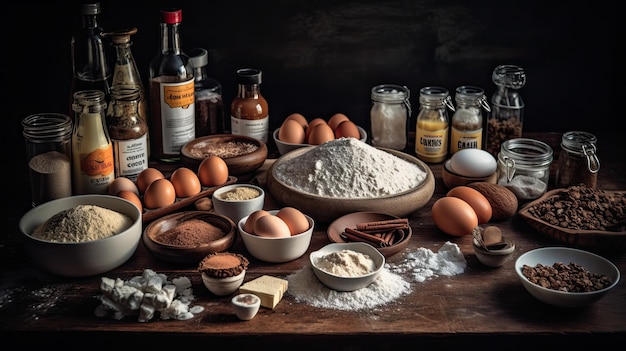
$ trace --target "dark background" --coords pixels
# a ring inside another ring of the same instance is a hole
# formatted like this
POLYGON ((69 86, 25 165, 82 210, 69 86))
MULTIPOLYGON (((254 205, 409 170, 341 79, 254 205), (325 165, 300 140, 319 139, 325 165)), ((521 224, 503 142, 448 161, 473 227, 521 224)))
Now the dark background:
MULTIPOLYGON (((459 85, 474 85, 483 88, 489 100, 495 89, 491 79, 493 68, 500 64, 515 64, 526 68, 527 82, 521 93, 526 104, 524 131, 552 131, 585 130, 599 135, 615 131, 622 119, 623 37, 618 29, 623 22, 616 2, 600 1, 589 3, 542 1, 391 0, 387 1, 271 0, 263 1, 133 1, 103 0, 100 24, 107 30, 136 26, 140 31, 134 36, 132 49, 143 78, 147 83, 149 62, 159 50, 159 10, 163 7, 180 7, 184 13, 181 31, 183 51, 197 46, 210 51, 209 74, 223 84, 225 105, 229 105, 236 91, 235 72, 238 68, 253 67, 263 70, 262 92, 269 104, 271 130, 276 129, 288 114, 299 111, 310 120, 316 117, 328 118, 336 112, 343 112, 369 132, 370 91, 373 86, 385 83, 405 85, 410 89, 413 108, 411 130, 415 129, 419 89, 429 85, 443 86, 451 92, 459 85)), ((8 195, 17 201, 18 210, 27 209, 29 197, 26 161, 20 121, 28 115, 41 112, 67 112, 71 74, 70 45, 72 33, 80 27, 79 1, 54 2, 32 1, 11 1, 3 16, 12 22, 2 32, 2 66, 5 71, 3 145, 9 156, 7 169, 12 180, 8 195)))

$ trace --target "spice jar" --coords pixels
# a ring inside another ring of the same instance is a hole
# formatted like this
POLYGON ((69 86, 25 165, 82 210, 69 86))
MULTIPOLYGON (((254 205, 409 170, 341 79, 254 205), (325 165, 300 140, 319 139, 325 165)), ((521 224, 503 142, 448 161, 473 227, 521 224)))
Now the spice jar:
POLYGON ((524 103, 518 89, 522 88, 526 82, 526 76, 523 68, 515 65, 499 65, 494 70, 492 76, 493 82, 497 85, 497 89, 492 97, 491 104, 492 111, 487 119, 485 149, 495 157, 499 151, 502 143, 507 140, 522 137, 523 116, 524 110, 524 103))
POLYGON ((48 201, 72 195, 71 170, 71 140, 73 124, 71 118, 67 115, 55 113, 41 113, 28 116, 22 120, 23 136, 25 140, 28 166, 29 170, 32 200, 32 206, 34 207, 48 201))
POLYGON ((372 146, 383 147, 399 150, 404 150, 407 144, 408 124, 408 120, 411 114, 411 107, 409 99, 410 95, 409 89, 405 86, 387 84, 374 86, 371 90, 371 94, 372 106, 370 110, 370 114, 372 138, 372 146))
POLYGON ((257 69, 246 68, 237 70, 238 93, 231 103, 231 134, 248 136, 258 139, 265 143, 268 141, 269 117, 268 103, 261 93, 260 85, 262 81, 262 72, 257 69))
POLYGON ((448 150, 448 139, 449 121, 447 108, 453 111, 455 110, 447 89, 440 87, 433 87, 425 87, 420 90, 420 110, 418 114, 416 126, 416 133, 415 150, 417 157, 426 162, 433 163, 438 163, 442 162, 447 158, 448 150))
POLYGON ((470 148, 482 149, 483 120, 482 109, 490 112, 491 110, 484 94, 484 90, 478 87, 470 86, 461 86, 456 89, 455 99, 457 106, 451 122, 451 130, 450 153, 453 154, 460 150, 470 148))
POLYGON ((600 162, 596 153, 596 148, 597 138, 592 134, 580 131, 570 131, 563 134, 561 144, 561 151, 559 154, 558 167, 556 173, 556 186, 560 188, 583 184, 587 186, 595 189, 597 185, 597 175, 600 168, 600 162))
POLYGON ((497 183, 508 188, 515 193, 516 197, 521 201, 533 200, 543 195, 546 191, 549 183, 550 167, 553 160, 553 151, 551 147, 542 141, 525 138, 516 138, 505 141, 501 146, 501 149, 498 155, 498 179, 497 183))

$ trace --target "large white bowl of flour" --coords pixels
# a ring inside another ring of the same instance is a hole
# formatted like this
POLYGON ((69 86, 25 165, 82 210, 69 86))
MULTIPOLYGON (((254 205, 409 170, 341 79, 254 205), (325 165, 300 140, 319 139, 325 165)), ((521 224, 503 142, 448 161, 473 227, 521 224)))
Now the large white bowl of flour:
POLYGON ((377 148, 352 138, 340 138, 320 145, 297 149, 281 156, 271 167, 268 173, 267 186, 272 197, 283 206, 291 206, 299 209, 321 223, 329 223, 337 218, 349 213, 364 211, 380 212, 401 217, 405 217, 423 207, 431 198, 434 192, 435 184, 434 176, 430 168, 422 161, 401 151, 383 148, 377 148))

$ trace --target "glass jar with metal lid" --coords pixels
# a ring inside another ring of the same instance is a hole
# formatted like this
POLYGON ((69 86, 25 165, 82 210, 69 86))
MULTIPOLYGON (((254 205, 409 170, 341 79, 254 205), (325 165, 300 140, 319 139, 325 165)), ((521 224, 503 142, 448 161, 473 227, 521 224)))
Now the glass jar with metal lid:
POLYGON ((435 86, 431 86, 420 89, 420 109, 417 117, 416 128, 415 150, 417 157, 426 162, 433 163, 438 163, 442 162, 447 158, 448 150, 448 138, 449 128, 448 107, 451 111, 455 110, 452 100, 447 89, 435 86))
POLYGON ((590 133, 579 131, 570 131, 563 134, 561 144, 561 151, 559 154, 558 167, 556 173, 556 186, 560 188, 583 184, 587 186, 595 189, 597 185, 597 177, 600 167, 600 162, 597 156, 596 149, 597 137, 590 133))
POLYGON ((551 147, 542 141, 526 138, 516 138, 505 141, 501 146, 501 149, 498 155, 498 179, 497 183, 508 188, 515 193, 518 199, 522 202, 536 199, 543 195, 546 191, 549 183, 550 167, 553 160, 553 151, 551 147))
POLYGON ((409 89, 405 86, 390 84, 376 85, 371 90, 371 95, 372 105, 370 111, 371 133, 372 146, 389 148, 399 150, 404 150, 407 144, 408 124, 408 120, 411 114, 411 107, 409 99, 410 95, 409 89))
POLYGON ((470 148, 482 149, 483 129, 483 109, 490 113, 491 109, 484 94, 484 90, 478 87, 470 86, 461 86, 456 89, 455 101, 457 105, 451 121, 451 129, 450 152, 451 155, 460 150, 470 148))

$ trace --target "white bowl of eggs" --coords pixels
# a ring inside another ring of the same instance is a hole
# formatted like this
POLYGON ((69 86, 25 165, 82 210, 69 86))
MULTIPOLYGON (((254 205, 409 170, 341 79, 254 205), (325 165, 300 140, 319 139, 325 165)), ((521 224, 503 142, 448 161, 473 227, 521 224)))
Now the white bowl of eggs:
POLYGON ((340 113, 335 114, 327 120, 320 118, 313 119, 309 122, 302 114, 294 113, 285 118, 280 127, 273 131, 273 138, 280 154, 282 155, 299 148, 314 145, 318 145, 330 140, 332 140, 342 137, 353 137, 358 139, 364 143, 367 139, 367 133, 362 127, 358 126, 353 122, 344 114, 340 113))
POLYGON ((273 263, 280 263, 292 261, 300 257, 307 251, 311 241, 314 227, 314 221, 311 217, 292 207, 284 207, 278 210, 258 210, 243 218, 238 223, 238 229, 245 247, 252 257, 263 261, 273 263))

